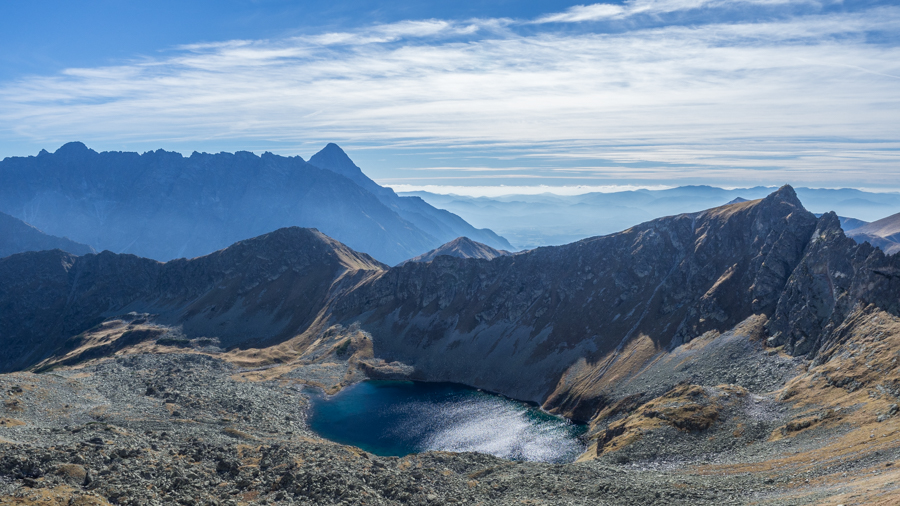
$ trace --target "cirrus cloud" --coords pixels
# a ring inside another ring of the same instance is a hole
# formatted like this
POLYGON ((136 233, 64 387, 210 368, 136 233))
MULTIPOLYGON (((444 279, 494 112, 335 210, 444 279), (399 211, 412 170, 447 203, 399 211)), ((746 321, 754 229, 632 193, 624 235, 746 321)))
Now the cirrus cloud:
MULTIPOLYGON (((57 75, 32 77, 0 84, 0 134, 9 142, 49 143, 75 139, 102 143, 213 144, 295 146, 344 139, 358 146, 476 151, 489 158, 511 157, 534 164, 522 169, 522 177, 591 180, 672 180, 692 175, 782 182, 828 177, 837 182, 900 176, 900 85, 900 49, 895 42, 872 42, 873 34, 898 32, 900 7, 884 6, 849 12, 816 12, 695 24, 682 22, 607 31, 543 29, 544 24, 621 16, 635 12, 663 13, 730 2, 699 0, 631 1, 616 10, 604 4, 577 7, 533 21, 498 19, 408 21, 343 33, 336 32, 274 40, 241 40, 183 46, 158 57, 91 69, 70 69, 57 75), (579 159, 579 169, 560 174, 570 159, 579 159), (585 160, 596 164, 596 171, 584 170, 585 160)), ((420 181, 433 181, 439 171, 422 171, 420 181)), ((747 0, 755 4, 779 7, 779 1, 747 0)))

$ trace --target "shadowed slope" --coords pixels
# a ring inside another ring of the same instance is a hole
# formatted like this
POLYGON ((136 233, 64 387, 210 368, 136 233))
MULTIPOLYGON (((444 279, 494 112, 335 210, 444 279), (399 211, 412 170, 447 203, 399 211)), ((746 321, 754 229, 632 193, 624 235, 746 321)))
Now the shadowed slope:
MULTIPOLYGON (((359 319, 375 337, 375 354, 414 365, 426 379, 464 382, 523 399, 545 402, 565 370, 580 360, 594 365, 592 376, 600 377, 630 341, 646 340, 649 353, 685 342, 707 331, 728 329, 755 313, 773 313, 782 290, 817 224, 814 216, 803 209, 791 187, 785 187, 765 199, 729 205, 703 212, 658 219, 613 235, 583 240, 566 246, 542 248, 489 261, 440 257, 429 263, 406 263, 341 299, 337 307, 337 318, 359 319)), ((558 399, 547 406, 553 407, 563 400, 558 399)))
POLYGON ((153 314, 155 323, 180 326, 188 337, 206 336, 220 338, 224 347, 258 345, 286 340, 310 326, 333 293, 387 268, 367 255, 356 252, 315 230, 292 227, 240 242, 204 257, 163 263, 130 255, 117 255, 109 252, 78 257, 58 250, 14 255, 0 260, 0 303, 4 316, 0 324, 0 370, 20 369, 38 362, 61 347, 68 338, 110 317, 134 311, 153 314))
POLYGON ((90 253, 95 253, 94 249, 87 245, 78 243, 67 238, 62 238, 45 234, 36 228, 22 221, 7 214, 0 212, 0 258, 25 251, 37 251, 59 249, 77 255, 82 255, 90 253))

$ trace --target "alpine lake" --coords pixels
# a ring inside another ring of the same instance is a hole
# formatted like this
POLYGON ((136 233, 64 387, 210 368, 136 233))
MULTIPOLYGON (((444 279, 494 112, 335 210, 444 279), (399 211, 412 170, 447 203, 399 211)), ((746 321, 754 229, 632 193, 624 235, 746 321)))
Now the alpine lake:
POLYGON ((581 438, 587 427, 544 412, 535 406, 459 384, 403 381, 365 381, 346 388, 332 396, 310 391, 311 402, 308 420, 311 428, 323 438, 357 447, 380 456, 403 456, 413 453, 436 450, 454 452, 480 452, 507 459, 559 463, 573 462, 585 449, 581 438))

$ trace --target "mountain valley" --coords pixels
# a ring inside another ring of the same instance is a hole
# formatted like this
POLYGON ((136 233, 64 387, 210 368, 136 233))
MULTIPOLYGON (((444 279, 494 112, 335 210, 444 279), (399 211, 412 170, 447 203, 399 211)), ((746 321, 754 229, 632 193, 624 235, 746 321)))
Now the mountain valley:
POLYGON ((0 412, 0 494, 16 504, 138 504, 182 502, 229 504, 434 504, 891 504, 900 492, 900 369, 900 258, 846 236, 834 212, 817 217, 805 209, 793 188, 785 186, 762 198, 649 221, 614 234, 492 258, 443 255, 390 267, 313 229, 283 228, 198 258, 165 262, 109 252, 79 256, 57 250, 16 254, 0 260, 0 370, 4 403, 0 412), (483 454, 430 452, 402 457, 381 457, 319 438, 306 424, 307 387, 333 393, 365 379, 460 383, 540 405, 547 411, 587 424, 586 450, 575 463, 557 464, 505 460, 483 454))

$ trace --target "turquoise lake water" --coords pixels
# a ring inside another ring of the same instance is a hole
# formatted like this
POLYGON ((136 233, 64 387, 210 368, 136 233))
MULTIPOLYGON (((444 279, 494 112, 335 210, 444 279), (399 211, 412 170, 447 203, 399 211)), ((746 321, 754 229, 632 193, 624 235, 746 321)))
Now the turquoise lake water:
POLYGON ((359 447, 374 454, 385 456, 401 456, 422 451, 439 450, 456 452, 475 451, 509 459, 560 463, 573 461, 585 448, 579 438, 585 431, 585 427, 543 412, 531 405, 457 384, 398 381, 367 381, 346 388, 334 396, 312 395, 309 422, 312 429, 321 436, 330 440, 359 447))

